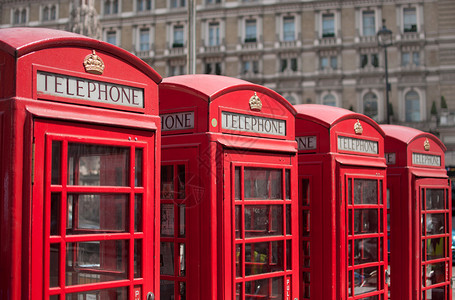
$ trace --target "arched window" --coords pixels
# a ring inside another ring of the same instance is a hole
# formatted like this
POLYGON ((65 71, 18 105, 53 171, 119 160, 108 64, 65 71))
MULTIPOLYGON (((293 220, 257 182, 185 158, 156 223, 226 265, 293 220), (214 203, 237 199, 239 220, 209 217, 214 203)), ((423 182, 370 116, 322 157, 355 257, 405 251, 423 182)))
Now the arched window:
POLYGON ((336 106, 336 100, 335 96, 331 94, 328 94, 323 97, 323 99, 322 104, 330 106, 336 106))
POLYGON ((364 95, 363 100, 363 113, 376 121, 378 121, 378 101, 377 97, 374 93, 370 92, 369 92, 364 95))
POLYGON ((421 121, 420 110, 420 98, 417 92, 413 91, 409 91, 405 96, 405 121, 408 122, 414 122, 421 121))

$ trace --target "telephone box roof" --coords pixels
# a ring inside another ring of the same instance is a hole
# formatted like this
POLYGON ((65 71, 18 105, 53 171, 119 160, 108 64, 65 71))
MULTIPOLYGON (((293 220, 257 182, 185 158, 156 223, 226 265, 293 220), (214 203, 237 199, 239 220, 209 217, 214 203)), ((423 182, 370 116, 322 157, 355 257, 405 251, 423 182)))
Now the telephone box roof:
POLYGON ((294 105, 297 112, 296 118, 301 119, 308 119, 320 124, 325 127, 330 128, 342 121, 348 119, 359 119, 364 121, 372 125, 376 129, 384 136, 384 132, 376 122, 367 116, 359 113, 356 113, 346 109, 332 106, 317 104, 302 104, 298 105, 294 105))
POLYGON ((160 86, 167 89, 173 89, 192 94, 199 97, 208 102, 210 102, 223 95, 234 91, 243 90, 252 90, 260 92, 280 102, 295 115, 296 112, 293 106, 279 94, 269 88, 236 78, 229 77, 225 76, 205 74, 193 74, 191 75, 183 75, 164 78, 160 86))
POLYGON ((392 138, 405 144, 409 144, 413 141, 419 138, 424 137, 428 138, 432 140, 441 147, 442 151, 446 151, 447 150, 444 144, 437 137, 430 133, 424 132, 420 130, 413 128, 404 126, 396 125, 385 125, 387 124, 379 126, 384 130, 386 137, 392 138))
POLYGON ((19 57, 31 52, 54 47, 79 47, 90 48, 107 52, 118 57, 123 60, 133 65, 138 69, 145 73, 157 83, 161 81, 161 76, 143 61, 138 58, 129 52, 105 42, 97 40, 78 34, 59 30, 44 28, 18 27, 10 28, 0 29, 0 50, 10 54, 15 57, 19 57))

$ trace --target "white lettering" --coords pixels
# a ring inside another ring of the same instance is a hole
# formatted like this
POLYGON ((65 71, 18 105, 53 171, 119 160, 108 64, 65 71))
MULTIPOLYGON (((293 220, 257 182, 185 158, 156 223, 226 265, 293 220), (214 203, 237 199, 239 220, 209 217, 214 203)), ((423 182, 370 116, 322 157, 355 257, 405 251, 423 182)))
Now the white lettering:
POLYGON ((134 87, 106 82, 97 81, 76 77, 39 71, 37 73, 37 92, 42 95, 48 95, 99 102, 131 107, 144 108, 144 93, 143 89, 134 87))
POLYGON ((245 132, 251 132, 256 133, 273 135, 280 136, 285 136, 286 121, 284 120, 269 118, 261 117, 257 116, 234 113, 223 111, 222 114, 222 128, 224 129, 245 132))
POLYGON ((346 137, 342 136, 338 136, 338 150, 340 150, 352 152, 357 152, 371 154, 378 154, 378 142, 374 141, 346 137))

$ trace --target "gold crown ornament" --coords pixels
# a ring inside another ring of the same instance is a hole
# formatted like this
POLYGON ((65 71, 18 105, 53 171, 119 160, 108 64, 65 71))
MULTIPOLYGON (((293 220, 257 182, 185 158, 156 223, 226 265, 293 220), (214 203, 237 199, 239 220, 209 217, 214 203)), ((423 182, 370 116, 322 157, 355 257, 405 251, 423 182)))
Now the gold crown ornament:
POLYGON ((429 151, 430 149, 430 143, 427 137, 426 140, 424 142, 424 147, 425 151, 429 151))
POLYGON ((354 126, 354 130, 356 134, 360 134, 359 135, 363 133, 363 128, 359 120, 357 118, 357 121, 354 126))
POLYGON ((259 97, 258 98, 256 91, 252 97, 251 97, 249 101, 250 109, 254 111, 261 111, 262 107, 262 103, 259 97))
POLYGON ((96 54, 95 50, 92 50, 92 53, 86 56, 83 63, 86 72, 89 73, 99 75, 103 74, 103 73, 105 66, 103 60, 96 54))

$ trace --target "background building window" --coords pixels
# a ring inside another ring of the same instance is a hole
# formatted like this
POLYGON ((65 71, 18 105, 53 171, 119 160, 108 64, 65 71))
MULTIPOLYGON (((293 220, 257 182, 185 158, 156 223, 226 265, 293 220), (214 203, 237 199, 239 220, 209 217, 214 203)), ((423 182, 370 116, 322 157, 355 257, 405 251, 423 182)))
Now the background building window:
POLYGON ((142 11, 150 11, 152 8, 152 0, 137 0, 136 5, 137 3, 137 11, 141 12, 142 11))
POLYGON ((419 66, 420 64, 420 53, 418 52, 402 52, 401 57, 401 65, 404 66, 412 66, 410 65, 419 66))
POLYGON ((322 102, 323 105, 333 106, 337 106, 336 104, 336 100, 335 96, 331 94, 328 94, 324 96, 322 102))
POLYGON ((221 62, 215 62, 213 63, 206 63, 205 66, 205 74, 211 74, 220 75, 222 74, 221 69, 221 62))
POLYGON ((335 31, 334 14, 332 13, 328 13, 330 14, 323 14, 322 17, 322 37, 334 37, 335 35, 335 31))
POLYGON ((184 29, 183 25, 175 25, 173 28, 173 42, 172 47, 175 48, 180 48, 184 46, 184 29))
POLYGON ((150 30, 147 28, 143 28, 139 30, 140 49, 138 50, 143 51, 149 51, 150 49, 150 30))
POLYGON ((43 7, 42 12, 42 20, 43 22, 56 20, 56 6, 54 5, 50 6, 47 6, 43 7))
POLYGON ((285 58, 280 60, 280 71, 283 72, 296 72, 298 68, 298 65, 297 58, 285 58))
POLYGON ((247 60, 242 62, 242 74, 258 74, 259 72, 259 64, 257 60, 247 60))
POLYGON ((376 35, 375 18, 375 12, 373 11, 363 11, 362 14, 362 22, 363 36, 374 36, 376 35))
POLYGON ((104 15, 108 15, 117 14, 119 11, 119 4, 118 0, 105 0, 104 3, 104 15))
POLYGON ((14 25, 21 24, 26 24, 27 22, 27 10, 24 8, 17 8, 19 9, 15 9, 13 13, 13 23, 14 25))
POLYGON ((405 94, 405 121, 408 122, 416 122, 421 121, 420 114, 420 99, 418 93, 414 91, 411 91, 405 94))
POLYGON ((186 7, 186 1, 184 0, 171 0, 170 4, 171 8, 177 8, 182 7, 180 8, 186 7))
POLYGON ((185 64, 171 64, 169 67, 169 75, 167 76, 171 76, 184 75, 185 73, 185 64))
POLYGON ((208 26, 208 46, 219 46, 220 44, 220 24, 217 22, 210 22, 208 26))
POLYGON ((245 43, 252 42, 256 42, 257 40, 257 27, 256 20, 254 19, 250 19, 245 21, 245 43))
POLYGON ((106 34, 106 42, 111 44, 113 45, 117 45, 117 36, 116 31, 108 31, 106 34))
POLYGON ((283 41, 294 41, 295 39, 295 19, 293 16, 283 17, 283 41))
POLYGON ((320 58, 320 69, 323 70, 327 70, 331 69, 332 70, 336 70, 338 67, 338 57, 336 56, 323 56, 321 57, 320 58), (330 62, 330 66, 329 64, 330 62))
POLYGON ((221 3, 221 0, 206 0, 206 4, 210 5, 211 4, 217 4, 221 3))
POLYGON ((417 23, 416 12, 416 8, 404 8, 403 13, 403 24, 404 32, 417 32, 417 23))
POLYGON ((378 55, 377 53, 372 53, 374 54, 361 54, 360 58, 361 68, 371 67, 371 66, 376 68, 379 66, 378 55))
POLYGON ((374 93, 370 92, 369 92, 363 96, 363 113, 369 117, 376 121, 378 121, 378 101, 377 97, 374 93))

